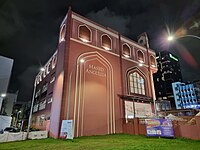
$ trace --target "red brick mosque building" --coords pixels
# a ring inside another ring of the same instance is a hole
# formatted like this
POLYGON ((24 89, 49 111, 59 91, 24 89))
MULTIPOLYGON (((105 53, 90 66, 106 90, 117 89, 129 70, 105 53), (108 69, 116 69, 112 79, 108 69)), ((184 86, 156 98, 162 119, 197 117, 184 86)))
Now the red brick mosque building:
POLYGON ((154 88, 152 76, 157 70, 156 66, 155 53, 148 45, 148 39, 145 33, 138 37, 138 43, 132 40, 111 29, 100 25, 88 19, 73 12, 69 9, 67 14, 60 26, 59 43, 57 49, 53 55, 44 66, 45 70, 38 73, 36 77, 36 90, 34 98, 33 117, 32 116, 31 126, 41 129, 48 129, 51 137, 59 138, 62 120, 73 120, 74 126, 74 137, 83 136, 120 133, 123 133, 123 119, 128 118, 148 116, 154 111, 153 106, 154 92, 154 88), (132 106, 135 106, 134 111, 132 106))

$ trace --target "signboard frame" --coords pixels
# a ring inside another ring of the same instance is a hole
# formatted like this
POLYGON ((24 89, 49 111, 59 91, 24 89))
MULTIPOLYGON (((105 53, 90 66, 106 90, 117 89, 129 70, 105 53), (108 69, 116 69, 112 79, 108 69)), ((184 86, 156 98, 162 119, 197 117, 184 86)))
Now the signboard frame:
POLYGON ((62 120, 61 130, 60 135, 61 138, 71 139, 71 141, 74 137, 74 131, 73 124, 73 120, 62 120))
POLYGON ((169 119, 159 119, 153 118, 155 119, 145 119, 146 128, 147 136, 149 137, 153 136, 160 137, 167 137, 174 138, 174 133, 172 121, 169 119))

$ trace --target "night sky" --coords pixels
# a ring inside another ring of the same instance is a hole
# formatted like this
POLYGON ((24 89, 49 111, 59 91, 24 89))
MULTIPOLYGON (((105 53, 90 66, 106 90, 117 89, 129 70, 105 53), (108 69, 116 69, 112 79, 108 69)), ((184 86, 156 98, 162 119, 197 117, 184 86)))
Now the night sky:
POLYGON ((40 68, 51 56, 54 52, 58 44, 59 26, 62 20, 66 14, 69 6, 71 6, 73 11, 105 26, 109 27, 134 40, 135 40, 138 35, 144 32, 148 33, 150 44, 150 48, 155 50, 156 52, 164 50, 167 50, 177 55, 180 60, 183 77, 185 81, 191 81, 200 79, 200 40, 193 38, 182 38, 170 44, 164 41, 168 32, 179 34, 180 35, 190 34, 200 36, 200 0, 112 0, 108 1, 102 0, 56 0, 0 0, 0 55, 15 59, 10 84, 9 91, 14 91, 19 90, 19 94, 18 101, 26 101, 31 100, 34 78, 40 68))

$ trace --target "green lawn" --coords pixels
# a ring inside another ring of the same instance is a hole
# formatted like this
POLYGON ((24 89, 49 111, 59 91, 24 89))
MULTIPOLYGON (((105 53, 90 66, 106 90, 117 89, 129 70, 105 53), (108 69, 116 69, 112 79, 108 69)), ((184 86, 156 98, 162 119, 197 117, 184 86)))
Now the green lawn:
POLYGON ((114 135, 96 136, 88 137, 84 137, 76 138, 76 139, 72 141, 68 140, 54 139, 48 138, 50 139, 32 140, 18 142, 2 143, 0 145, 0 150, 10 149, 23 150, 27 149, 42 150, 62 150, 66 149, 71 150, 122 150, 126 149, 129 150, 133 149, 137 150, 140 149, 151 150, 155 149, 166 150, 179 150, 177 149, 184 150, 196 150, 200 149, 200 141, 191 140, 187 139, 176 139, 154 138, 148 138, 144 136, 140 136, 121 134, 118 134, 114 135))

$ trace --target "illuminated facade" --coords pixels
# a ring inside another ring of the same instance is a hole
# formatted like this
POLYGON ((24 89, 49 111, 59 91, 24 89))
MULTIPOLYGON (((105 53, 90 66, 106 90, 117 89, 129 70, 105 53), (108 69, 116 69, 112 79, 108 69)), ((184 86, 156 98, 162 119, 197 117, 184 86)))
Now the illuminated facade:
MULTIPOLYGON (((140 98, 144 99, 149 106, 152 107, 152 99, 154 92, 152 89, 153 85, 152 74, 157 71, 155 57, 155 52, 148 47, 148 45, 144 46, 137 43, 127 38, 115 31, 104 27, 73 12, 69 9, 67 14, 60 27, 59 44, 56 52, 49 62, 45 65, 46 71, 40 72, 36 78, 37 85, 35 99, 39 99, 34 105, 34 110, 32 122, 32 125, 38 128, 48 129, 52 137, 58 138, 62 120, 73 120, 74 124, 74 137, 105 134, 119 133, 123 133, 122 119, 125 118, 125 102, 119 98, 119 95, 127 96, 134 96, 138 102, 140 98), (51 68, 53 63, 55 67, 51 68)), ((147 42, 147 37, 142 35, 138 39, 144 38, 147 42)), ((140 101, 137 105, 142 105, 143 101, 140 101)), ((142 41, 141 44, 146 45, 142 41)))

